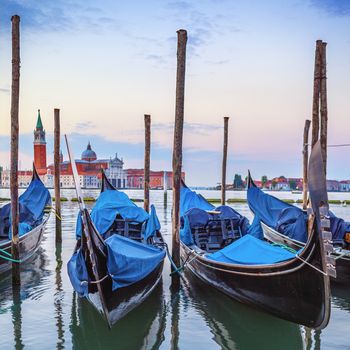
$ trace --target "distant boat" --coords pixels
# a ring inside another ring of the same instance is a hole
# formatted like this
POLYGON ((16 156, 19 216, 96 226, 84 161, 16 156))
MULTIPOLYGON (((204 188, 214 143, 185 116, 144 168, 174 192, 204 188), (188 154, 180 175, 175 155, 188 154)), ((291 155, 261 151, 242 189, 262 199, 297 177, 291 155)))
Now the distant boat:
MULTIPOLYGON (((18 228, 19 234, 19 249, 20 263, 24 263, 28 259, 36 252, 40 245, 42 239, 45 226, 49 218, 50 211, 45 209, 51 206, 51 197, 49 192, 40 179, 33 164, 33 174, 31 182, 27 189, 19 198, 19 224, 18 228)), ((11 242, 11 202, 0 208, 0 274, 11 269, 12 265, 11 242)))
POLYGON ((228 206, 221 206, 216 208, 208 202, 199 194, 192 191, 183 183, 181 188, 180 199, 181 231, 180 229, 181 259, 193 274, 206 283, 240 302, 259 308, 273 315, 308 327, 322 329, 328 324, 330 312, 330 300, 329 279, 327 275, 316 271, 308 266, 318 266, 323 272, 326 268, 325 258, 321 245, 321 241, 316 224, 313 229, 309 240, 305 247, 299 252, 292 252, 279 246, 272 245, 253 236, 254 222, 250 227, 246 218, 228 206))
POLYGON ((150 214, 132 202, 127 195, 113 187, 103 172, 101 192, 91 212, 91 217, 86 208, 79 213, 77 228, 77 243, 73 255, 68 263, 68 272, 72 285, 79 296, 84 297, 100 312, 104 315, 110 327, 144 301, 152 292, 158 284, 161 278, 165 253, 165 244, 160 231, 160 225, 153 205, 150 214))

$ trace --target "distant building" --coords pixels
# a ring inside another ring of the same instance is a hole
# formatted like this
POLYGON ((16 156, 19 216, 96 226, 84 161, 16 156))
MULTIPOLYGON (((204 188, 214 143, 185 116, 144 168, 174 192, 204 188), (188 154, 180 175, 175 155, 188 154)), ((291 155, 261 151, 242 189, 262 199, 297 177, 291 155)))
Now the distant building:
POLYGON ((38 115, 36 127, 34 131, 34 163, 37 171, 39 175, 44 175, 47 173, 46 152, 46 133, 43 127, 43 126, 40 113, 40 108, 38 111, 38 115))
MULTIPOLYGON (((167 189, 172 188, 172 178, 173 174, 169 171, 150 171, 150 189, 164 189, 164 184, 167 189)), ((127 187, 130 188, 139 188, 139 189, 143 188, 144 174, 144 169, 127 169, 125 170, 127 181, 127 187)), ((182 179, 185 180, 185 172, 182 172, 182 179)))
POLYGON ((334 192, 332 191, 336 192, 340 190, 340 185, 339 181, 335 180, 328 180, 326 181, 327 191, 334 192))
POLYGON ((344 181, 340 181, 339 186, 340 187, 339 190, 343 192, 350 192, 350 180, 342 180, 344 181))

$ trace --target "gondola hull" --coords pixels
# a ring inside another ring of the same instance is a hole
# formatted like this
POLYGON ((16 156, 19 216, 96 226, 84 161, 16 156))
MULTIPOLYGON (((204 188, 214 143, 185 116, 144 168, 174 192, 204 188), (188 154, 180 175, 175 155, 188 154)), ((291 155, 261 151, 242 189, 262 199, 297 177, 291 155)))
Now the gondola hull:
MULTIPOLYGON (((191 255, 187 265, 188 269, 202 280, 236 300, 245 304, 258 308, 278 317, 312 328, 320 329, 326 326, 329 320, 330 304, 328 281, 328 277, 317 271, 299 259, 294 259, 280 264, 254 266, 227 264, 214 261, 195 253, 185 244, 181 243, 181 260, 185 262, 190 253, 191 255)), ((314 239, 301 254, 302 259, 322 270, 322 259, 318 237, 314 234, 314 239)))
MULTIPOLYGON (((19 238, 19 254, 21 262, 22 263, 29 259, 33 254, 35 254, 39 247, 41 242, 47 221, 49 217, 49 215, 43 222, 43 223, 36 227, 32 230, 19 238)), ((12 262, 6 259, 0 258, 0 274, 10 270, 12 267, 12 262)), ((0 243, 0 249, 1 249, 11 254, 11 241, 7 239, 4 243, 0 243)), ((5 255, 2 252, 1 255, 5 255)))
POLYGON ((101 283, 102 292, 106 308, 108 312, 105 314, 100 299, 99 292, 89 293, 88 300, 101 314, 106 316, 109 325, 112 326, 135 308, 139 306, 155 289, 161 280, 164 260, 150 273, 150 274, 143 279, 129 286, 112 291, 112 279, 109 277, 101 283))
MULTIPOLYGON (((341 250, 339 254, 336 250, 332 255, 336 260, 336 264, 337 278, 331 278, 331 282, 339 284, 350 285, 350 251, 348 256, 341 256, 341 250)), ((296 250, 303 248, 305 244, 299 241, 291 239, 291 238, 276 231, 263 223, 261 223, 264 235, 264 238, 271 242, 282 244, 286 245, 296 250)))

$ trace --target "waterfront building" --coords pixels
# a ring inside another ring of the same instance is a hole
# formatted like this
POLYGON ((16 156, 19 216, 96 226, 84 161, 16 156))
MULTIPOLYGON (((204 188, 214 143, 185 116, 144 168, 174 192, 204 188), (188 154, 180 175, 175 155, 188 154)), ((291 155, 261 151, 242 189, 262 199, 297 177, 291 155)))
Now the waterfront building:
MULTIPOLYGON (((166 189, 172 189, 172 181, 173 175, 171 171, 150 171, 150 189, 164 189, 164 184, 166 189)), ((127 169, 125 170, 127 181, 127 188, 135 188, 142 189, 144 180, 144 169, 127 169)), ((182 172, 182 178, 185 182, 185 172, 182 172)))

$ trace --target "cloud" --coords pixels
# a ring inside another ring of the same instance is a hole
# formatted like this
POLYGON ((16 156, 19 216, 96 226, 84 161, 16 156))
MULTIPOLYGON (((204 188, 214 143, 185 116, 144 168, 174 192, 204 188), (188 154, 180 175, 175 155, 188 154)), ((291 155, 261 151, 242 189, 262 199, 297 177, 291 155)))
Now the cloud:
POLYGON ((27 1, 21 0, 1 0, 0 5, 0 21, 5 23, 8 22, 8 26, 1 26, 10 30, 10 20, 12 16, 16 14, 21 17, 21 26, 24 30, 37 31, 51 31, 62 32, 87 27, 102 28, 117 24, 117 21, 111 17, 105 15, 101 9, 89 6, 88 3, 93 1, 88 0, 84 2, 63 0, 49 1, 45 0, 27 1))
POLYGON ((315 7, 319 8, 323 10, 329 14, 335 16, 346 16, 350 15, 350 1, 348 0, 311 0, 311 5, 315 7))

